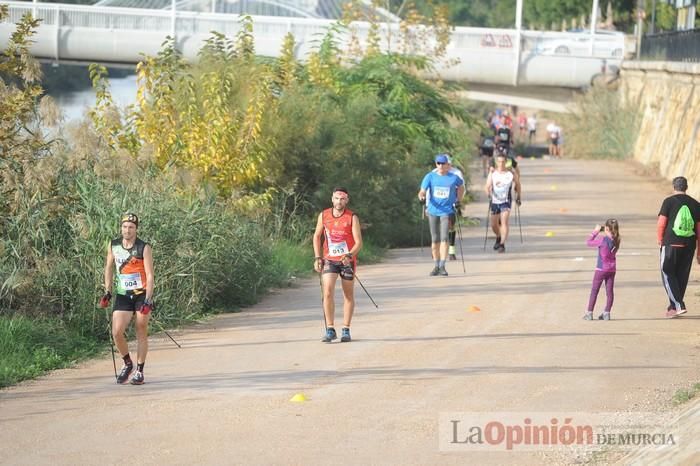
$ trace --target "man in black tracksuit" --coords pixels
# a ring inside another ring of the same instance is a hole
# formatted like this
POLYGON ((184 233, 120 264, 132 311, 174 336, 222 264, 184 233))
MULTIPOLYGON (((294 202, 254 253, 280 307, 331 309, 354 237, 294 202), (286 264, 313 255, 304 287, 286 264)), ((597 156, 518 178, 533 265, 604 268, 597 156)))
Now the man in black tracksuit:
MULTIPOLYGON (((657 230, 657 237, 660 247, 660 265, 663 285, 669 298, 669 304, 665 317, 673 318, 687 312, 684 297, 693 261, 694 253, 700 250, 697 245, 700 240, 700 204, 693 198, 686 194, 688 187, 687 179, 683 177, 676 177, 673 181, 674 194, 666 198, 663 202, 658 215, 657 230)), ((700 255, 696 259, 700 264, 700 255)))

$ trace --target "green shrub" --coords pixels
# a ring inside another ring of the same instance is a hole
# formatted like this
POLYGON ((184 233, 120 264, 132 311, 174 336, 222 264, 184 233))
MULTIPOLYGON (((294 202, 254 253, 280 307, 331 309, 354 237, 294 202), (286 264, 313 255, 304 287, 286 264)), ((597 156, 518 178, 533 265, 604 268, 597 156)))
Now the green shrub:
POLYGON ((563 116, 564 138, 564 144, 567 156, 580 157, 625 159, 631 156, 637 136, 640 122, 638 113, 633 107, 623 104, 621 94, 617 91, 595 86, 581 96, 577 97, 571 113, 563 116))
MULTIPOLYGON (((0 351, 3 356, 0 360, 0 388, 28 379, 36 377, 51 369, 66 367, 87 356, 94 354, 100 346, 96 340, 87 338, 82 338, 73 334, 69 330, 59 319, 32 319, 22 316, 6 317, 0 315, 0 351)), ((103 331, 107 335, 107 327, 104 321, 103 331)))

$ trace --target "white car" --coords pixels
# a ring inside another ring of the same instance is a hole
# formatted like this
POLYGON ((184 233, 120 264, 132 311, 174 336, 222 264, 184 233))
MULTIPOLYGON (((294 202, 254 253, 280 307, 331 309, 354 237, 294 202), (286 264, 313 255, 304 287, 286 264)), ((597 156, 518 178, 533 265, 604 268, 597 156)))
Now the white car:
MULTIPOLYGON (((577 29, 564 33, 549 34, 539 38, 535 47, 536 52, 541 54, 578 55, 585 56, 590 55, 590 42, 591 38, 590 31, 577 29)), ((597 30, 595 34, 593 55, 597 56, 622 58, 625 50, 625 34, 617 31, 597 30)))

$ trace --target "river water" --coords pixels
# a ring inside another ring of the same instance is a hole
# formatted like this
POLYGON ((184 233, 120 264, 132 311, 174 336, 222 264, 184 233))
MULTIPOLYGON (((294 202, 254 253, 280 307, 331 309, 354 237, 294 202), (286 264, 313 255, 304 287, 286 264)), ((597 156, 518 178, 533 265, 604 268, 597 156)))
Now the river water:
MULTIPOLYGON (((90 88, 82 91, 70 92, 63 93, 56 95, 52 95, 63 112, 66 122, 73 120, 80 119, 85 113, 89 107, 94 106, 96 97, 94 89, 90 88)), ((114 102, 121 107, 135 103, 137 86, 136 79, 136 75, 132 75, 122 78, 116 78, 110 79, 110 89, 114 102)))

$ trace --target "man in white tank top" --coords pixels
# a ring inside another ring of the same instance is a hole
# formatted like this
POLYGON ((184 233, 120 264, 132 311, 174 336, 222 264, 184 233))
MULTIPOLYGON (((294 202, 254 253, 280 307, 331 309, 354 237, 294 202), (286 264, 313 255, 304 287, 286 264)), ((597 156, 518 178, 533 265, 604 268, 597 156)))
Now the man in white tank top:
POLYGON ((509 218, 512 198, 510 189, 514 186, 516 194, 515 202, 520 206, 521 198, 521 187, 518 173, 514 170, 509 170, 506 166, 506 158, 505 154, 499 152, 495 159, 496 168, 489 173, 485 188, 486 193, 489 197, 490 201, 490 221, 492 229, 496 236, 496 241, 493 249, 500 253, 505 253, 505 243, 508 235, 509 227, 509 218))

